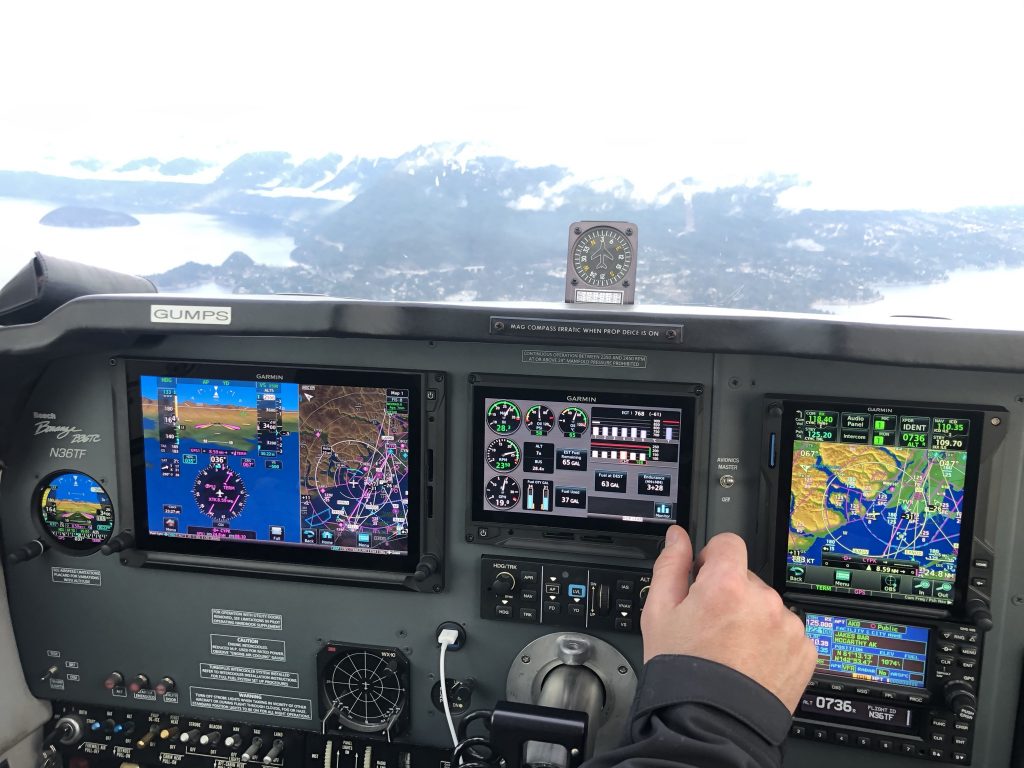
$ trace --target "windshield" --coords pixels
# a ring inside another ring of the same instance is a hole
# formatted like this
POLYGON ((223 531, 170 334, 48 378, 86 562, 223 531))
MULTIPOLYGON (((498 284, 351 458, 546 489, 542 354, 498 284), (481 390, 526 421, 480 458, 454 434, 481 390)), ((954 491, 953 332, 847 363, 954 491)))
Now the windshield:
POLYGON ((1 31, 0 280, 7 280, 35 252, 146 275, 162 290, 211 294, 303 292, 382 300, 562 301, 571 223, 578 221, 625 220, 638 228, 636 302, 871 316, 924 315, 997 325, 1014 324, 1024 277, 1024 101, 1019 97, 1024 9, 1020 2, 858 2, 724 2, 693 4, 569 2, 323 3, 20 3, 1 31))

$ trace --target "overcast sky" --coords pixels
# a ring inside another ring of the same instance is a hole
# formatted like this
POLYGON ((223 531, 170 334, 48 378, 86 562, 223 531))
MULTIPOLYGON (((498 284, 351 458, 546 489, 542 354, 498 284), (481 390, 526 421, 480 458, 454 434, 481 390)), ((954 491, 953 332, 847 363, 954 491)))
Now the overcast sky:
POLYGON ((1024 204, 1024 44, 1024 3, 928 0, 772 2, 483 2, 236 2, 232 0, 121 2, 23 1, 0 8, 0 168, 42 168, 46 158, 123 160, 150 155, 224 161, 245 150, 286 149, 300 157, 327 152, 389 156, 435 140, 480 142, 526 163, 557 163, 586 176, 626 176, 648 191, 688 175, 710 184, 755 178, 766 171, 798 174, 811 184, 790 202, 825 207, 948 207, 973 204, 1024 204))

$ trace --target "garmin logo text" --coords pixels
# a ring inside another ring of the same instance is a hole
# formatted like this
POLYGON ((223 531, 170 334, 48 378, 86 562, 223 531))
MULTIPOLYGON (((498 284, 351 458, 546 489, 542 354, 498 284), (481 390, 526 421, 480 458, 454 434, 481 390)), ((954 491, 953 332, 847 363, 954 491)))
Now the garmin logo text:
POLYGON ((150 320, 154 323, 173 323, 219 325, 230 325, 232 320, 232 307, 206 306, 160 305, 151 305, 150 320))
POLYGON ((256 374, 255 378, 259 380, 284 381, 284 376, 277 374, 256 374))
POLYGON ((566 399, 567 401, 572 402, 597 403, 597 398, 592 396, 582 396, 570 395, 566 399))

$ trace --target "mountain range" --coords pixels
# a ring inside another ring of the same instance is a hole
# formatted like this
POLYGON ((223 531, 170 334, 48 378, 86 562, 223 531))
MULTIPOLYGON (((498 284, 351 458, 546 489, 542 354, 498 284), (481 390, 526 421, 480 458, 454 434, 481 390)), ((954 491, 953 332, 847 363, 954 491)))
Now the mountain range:
MULTIPOLYGON (((93 158, 76 162, 75 177, 0 170, 0 196, 48 200, 62 205, 95 206, 128 214, 188 211, 210 214, 256 232, 285 232, 294 239, 293 267, 261 266, 239 251, 218 265, 187 263, 151 277, 162 290, 185 290, 211 282, 232 293, 306 292, 357 298, 416 300, 562 300, 569 225, 576 220, 627 220, 637 224, 639 236, 637 303, 705 305, 807 312, 821 304, 872 301, 884 285, 942 281, 951 269, 1024 265, 1024 208, 973 208, 941 213, 898 211, 791 210, 779 204, 779 196, 800 180, 787 177, 766 178, 744 186, 709 188, 683 178, 651 197, 642 198, 628 180, 582 180, 561 166, 527 167, 509 158, 479 153, 469 145, 428 145, 394 158, 345 158, 336 154, 298 161, 286 152, 248 153, 220 168, 197 159, 145 157, 110 168, 93 158)), ((918 307, 909 314, 941 314, 942 308, 918 307)))

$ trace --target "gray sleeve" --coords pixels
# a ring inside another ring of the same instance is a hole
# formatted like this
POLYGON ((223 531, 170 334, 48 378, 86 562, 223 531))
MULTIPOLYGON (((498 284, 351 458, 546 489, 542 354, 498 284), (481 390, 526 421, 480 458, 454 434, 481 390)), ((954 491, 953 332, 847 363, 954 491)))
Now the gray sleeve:
POLYGON ((726 666, 696 657, 663 655, 654 658, 644 666, 622 746, 587 761, 583 768, 774 768, 781 765, 781 746, 791 723, 791 715, 779 699, 752 679, 726 666))

